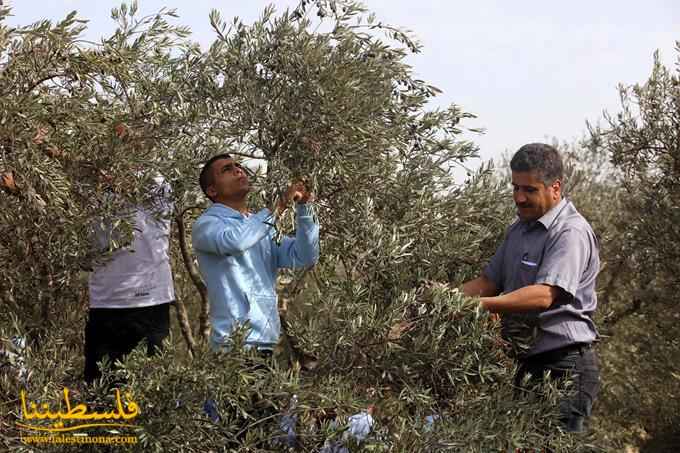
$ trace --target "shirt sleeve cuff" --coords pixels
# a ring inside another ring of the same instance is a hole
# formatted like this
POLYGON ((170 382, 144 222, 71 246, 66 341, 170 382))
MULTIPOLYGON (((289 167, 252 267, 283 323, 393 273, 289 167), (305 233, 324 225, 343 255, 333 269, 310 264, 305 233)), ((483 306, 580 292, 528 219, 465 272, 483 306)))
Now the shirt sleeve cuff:
POLYGON ((502 285, 500 281, 500 276, 495 274, 492 269, 493 268, 489 265, 488 265, 483 269, 482 273, 483 275, 494 283, 498 289, 502 289, 502 285))
POLYGON ((570 283, 567 279, 562 277, 558 275, 553 275, 549 274, 544 276, 539 275, 535 280, 535 284, 543 284, 558 287, 569 294, 574 298, 578 286, 574 283, 570 283))
POLYGON ((297 203, 296 206, 296 216, 299 218, 306 218, 313 219, 314 215, 313 212, 313 208, 311 203, 297 203))

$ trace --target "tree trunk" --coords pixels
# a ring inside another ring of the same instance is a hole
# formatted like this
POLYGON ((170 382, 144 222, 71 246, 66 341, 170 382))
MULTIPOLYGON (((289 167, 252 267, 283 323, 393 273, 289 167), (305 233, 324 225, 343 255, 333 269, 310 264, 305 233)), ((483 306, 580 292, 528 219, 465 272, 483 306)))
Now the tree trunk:
POLYGON ((196 345, 185 304, 180 298, 176 297, 174 304, 176 309, 177 319, 184 339, 187 345, 190 357, 193 358, 196 345))
POLYGON ((175 220, 177 227, 180 249, 185 267, 192 281, 199 293, 201 301, 199 320, 199 336, 204 340, 208 337, 210 328, 209 321, 209 308, 206 285, 202 280, 198 271, 189 252, 186 240, 186 230, 183 217, 186 209, 176 215, 175 220))

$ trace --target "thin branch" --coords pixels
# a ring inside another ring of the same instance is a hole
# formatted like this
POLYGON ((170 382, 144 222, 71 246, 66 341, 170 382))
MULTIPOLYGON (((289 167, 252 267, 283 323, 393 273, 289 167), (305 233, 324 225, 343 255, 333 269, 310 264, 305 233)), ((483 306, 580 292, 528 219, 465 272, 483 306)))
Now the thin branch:
POLYGON ((190 207, 175 216, 175 222, 177 226, 179 243, 181 253, 184 264, 191 280, 197 289, 199 293, 201 301, 201 306, 199 318, 199 334, 203 340, 209 336, 209 304, 207 294, 207 288, 193 262, 186 239, 186 228, 184 222, 184 213, 194 207, 190 207))
POLYGON ((43 83, 58 77, 63 77, 67 74, 63 73, 53 73, 45 76, 41 78, 34 82, 32 86, 24 93, 24 97, 29 94, 37 87, 43 83))

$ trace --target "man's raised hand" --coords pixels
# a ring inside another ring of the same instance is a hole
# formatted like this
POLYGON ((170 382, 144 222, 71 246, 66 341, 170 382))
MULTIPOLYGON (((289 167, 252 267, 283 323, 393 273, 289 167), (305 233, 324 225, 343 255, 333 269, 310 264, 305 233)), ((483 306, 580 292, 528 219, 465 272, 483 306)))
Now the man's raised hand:
POLYGON ((300 180, 292 183, 280 199, 277 206, 277 211, 280 213, 284 211, 292 200, 300 204, 310 202, 314 200, 313 193, 308 190, 304 182, 300 180))

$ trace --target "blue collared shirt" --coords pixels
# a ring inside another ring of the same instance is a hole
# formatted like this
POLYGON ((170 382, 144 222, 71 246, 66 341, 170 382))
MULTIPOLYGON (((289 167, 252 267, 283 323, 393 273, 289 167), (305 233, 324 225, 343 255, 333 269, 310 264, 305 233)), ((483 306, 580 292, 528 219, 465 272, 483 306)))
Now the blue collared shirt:
POLYGON ((268 208, 246 217, 239 212, 220 203, 214 203, 194 223, 192 229, 192 244, 198 259, 199 268, 207 287, 210 306, 211 328, 211 343, 214 348, 228 347, 229 337, 235 327, 250 322, 251 331, 246 340, 247 345, 263 349, 272 349, 279 340, 280 328, 276 289, 276 277, 279 268, 297 268, 313 266, 319 259, 319 226, 314 219, 311 206, 306 204, 296 204, 296 238, 286 237, 278 245, 274 239, 273 217, 268 208))
POLYGON ((500 292, 507 293, 523 287, 535 284, 544 284, 558 287, 562 290, 559 296, 549 308, 531 315, 537 318, 538 336, 527 355, 532 355, 577 343, 590 343, 597 338, 597 331, 591 316, 597 307, 596 280, 600 265, 597 239, 591 227, 569 200, 563 199, 535 222, 516 221, 508 228, 505 239, 483 272, 486 277, 493 281, 500 292))

